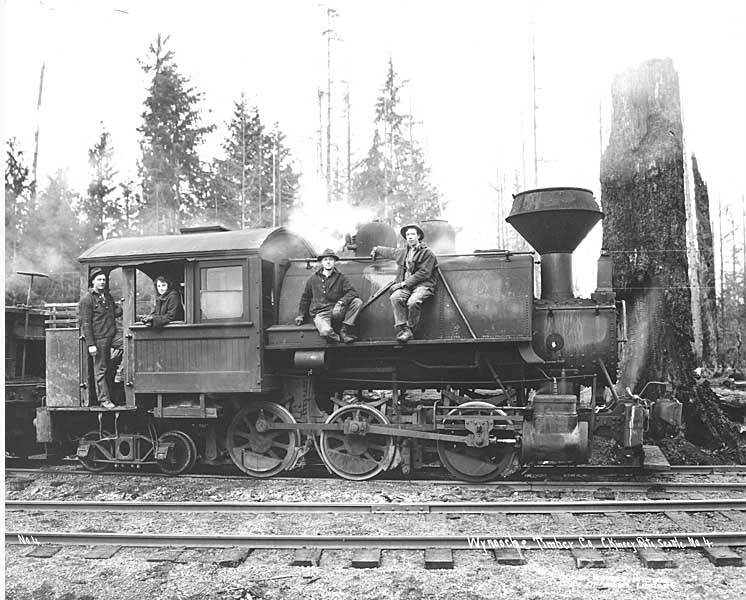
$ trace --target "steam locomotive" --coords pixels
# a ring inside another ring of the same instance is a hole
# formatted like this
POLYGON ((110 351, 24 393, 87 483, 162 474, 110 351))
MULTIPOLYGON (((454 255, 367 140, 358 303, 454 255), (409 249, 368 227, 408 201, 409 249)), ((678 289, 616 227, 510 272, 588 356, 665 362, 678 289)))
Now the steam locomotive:
POLYGON ((83 289, 94 266, 105 269, 123 297, 123 381, 119 389, 120 405, 110 410, 97 406, 86 343, 75 326, 47 330, 47 394, 35 420, 38 442, 75 444, 78 459, 92 472, 118 466, 156 465, 167 474, 187 473, 198 460, 210 464, 231 462, 251 477, 266 478, 291 470, 315 452, 330 472, 349 480, 364 480, 398 467, 406 474, 440 464, 458 479, 477 482, 510 475, 522 466, 543 462, 570 464, 588 462, 593 432, 603 431, 631 450, 640 451, 644 430, 655 421, 676 425, 681 409, 673 399, 608 401, 616 374, 619 344, 624 335, 623 310, 612 289, 612 260, 603 252, 598 262, 598 286, 590 298, 575 298, 572 289, 572 252, 602 216, 590 190, 554 187, 518 193, 507 220, 541 255, 541 287, 538 299, 534 295, 535 253, 488 250, 464 254, 453 252, 453 231, 443 222, 424 222, 425 240, 439 257, 435 295, 425 303, 416 338, 405 345, 395 341, 387 285, 397 273, 394 261, 370 259, 373 245, 396 245, 396 232, 381 222, 362 226, 343 252, 338 268, 348 275, 364 302, 358 319, 360 341, 349 345, 327 344, 311 324, 294 325, 299 297, 317 259, 309 242, 283 228, 230 231, 217 227, 185 229, 180 235, 106 239, 81 255, 83 289), (186 319, 155 330, 136 321, 159 274, 178 283, 186 319))

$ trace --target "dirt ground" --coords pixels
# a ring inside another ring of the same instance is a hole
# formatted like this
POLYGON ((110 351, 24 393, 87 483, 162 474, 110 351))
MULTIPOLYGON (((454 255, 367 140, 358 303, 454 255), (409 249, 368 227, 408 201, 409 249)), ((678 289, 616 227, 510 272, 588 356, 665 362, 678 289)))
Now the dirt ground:
MULTIPOLYGON (((661 598, 742 598, 746 579, 746 568, 712 566, 703 556, 691 551, 668 551, 679 567, 665 570, 644 569, 632 551, 601 551, 607 563, 606 569, 576 569, 570 553, 551 550, 526 552, 527 564, 520 566, 498 565, 492 555, 478 550, 454 552, 455 565, 453 570, 425 570, 422 551, 383 551, 381 567, 374 569, 351 568, 352 551, 324 551, 319 567, 291 567, 292 550, 256 550, 238 567, 218 567, 214 550, 187 549, 176 562, 148 562, 148 550, 124 548, 109 560, 87 560, 82 557, 88 547, 64 547, 57 555, 46 559, 25 557, 30 547, 6 543, 6 599, 95 600, 137 599, 198 600, 314 598, 403 599, 444 598, 464 599, 517 598, 524 599, 587 598, 602 594, 605 600, 661 598)), ((488 489, 465 485, 398 481, 351 482, 332 479, 247 481, 182 478, 161 479, 136 476, 115 476, 43 474, 6 477, 6 499, 124 500, 155 501, 186 499, 197 501, 419 502, 438 501, 501 501, 547 499, 534 492, 516 492, 510 488, 488 489)), ((132 513, 76 513, 71 516, 44 510, 21 513, 7 512, 6 531, 142 531, 159 533, 340 534, 503 535, 510 532, 562 533, 549 515, 424 515, 378 514, 372 515, 266 514, 255 517, 230 513, 193 515, 132 513)), ((581 520, 584 532, 602 532, 615 526, 581 520)), ((593 492, 569 489, 561 499, 589 499, 593 492)), ((702 521, 704 531, 723 530, 723 524, 714 517, 702 521)), ((743 481, 737 474, 711 475, 707 481, 743 481)), ((649 523, 636 517, 634 531, 647 530, 649 523)), ((659 518, 656 531, 664 532, 673 525, 659 518)), ((687 497, 705 497, 709 492, 697 490, 687 497)))
MULTIPOLYGON (((379 569, 352 569, 350 551, 323 551, 320 567, 291 567, 292 550, 256 550, 236 568, 215 565, 216 550, 187 549, 176 562, 150 562, 147 550, 123 548, 112 558, 94 561, 83 558, 87 547, 65 547, 52 558, 27 558, 28 545, 5 544, 5 597, 10 600, 141 600, 147 598, 170 600, 337 599, 349 598, 419 600, 427 598, 477 599, 504 598, 533 600, 589 598, 603 595, 604 600, 678 598, 690 600, 743 598, 746 581, 746 568, 714 566, 694 551, 668 551, 678 568, 660 570, 644 569, 632 551, 602 551, 608 567, 601 569, 577 569, 569 552, 547 550, 527 552, 527 564, 520 566, 498 565, 492 555, 479 551, 455 551, 453 570, 425 570, 422 551, 384 551, 379 569)), ((5 479, 5 499, 127 500, 272 501, 404 502, 533 499, 508 489, 483 490, 460 485, 425 486, 393 481, 356 482, 313 480, 295 482, 247 480, 237 485, 235 481, 180 479, 167 480, 86 476, 75 482, 51 475, 42 477, 26 476, 5 479)), ((135 519, 102 513, 68 517, 59 513, 36 512, 21 516, 6 512, 6 530, 146 531, 168 533, 293 533, 298 534, 367 533, 459 535, 533 528, 551 534, 553 521, 534 518, 497 521, 479 517, 440 518, 437 523, 423 520, 421 516, 375 515, 360 525, 359 516, 339 515, 320 520, 318 515, 266 515, 254 520, 235 515, 202 515, 190 522, 191 517, 144 515, 135 519)), ((724 450, 699 448, 680 436, 656 441, 672 464, 724 464, 732 461, 724 450)), ((594 464, 624 464, 633 462, 612 440, 594 437, 592 459, 594 464)), ((579 491, 563 498, 584 498, 579 491)), ((722 528, 714 518, 711 530, 722 528)), ((734 391, 717 389, 726 397, 734 391)), ((746 549, 737 550, 746 559, 746 549)))

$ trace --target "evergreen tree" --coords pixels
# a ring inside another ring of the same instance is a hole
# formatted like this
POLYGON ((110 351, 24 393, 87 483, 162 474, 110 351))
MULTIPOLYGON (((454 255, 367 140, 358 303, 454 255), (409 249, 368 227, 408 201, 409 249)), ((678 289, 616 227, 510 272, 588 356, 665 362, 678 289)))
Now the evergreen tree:
POLYGON ((113 181, 116 174, 113 167, 113 153, 110 134, 102 124, 98 139, 88 152, 89 163, 91 170, 92 177, 87 190, 87 194, 82 200, 78 209, 87 226, 87 242, 91 243, 105 239, 121 228, 123 214, 116 197, 111 194, 117 189, 113 181))
POLYGON ((80 222, 73 208, 81 203, 81 198, 69 185, 65 172, 59 171, 50 178, 47 186, 39 196, 38 205, 31 213, 27 229, 24 236, 24 260, 33 268, 49 273, 78 271, 77 258, 86 246, 86 242, 80 222))
POLYGON ((112 235, 122 236, 133 235, 143 235, 144 231, 144 224, 142 219, 144 207, 142 196, 137 190, 137 186, 133 180, 128 180, 119 183, 116 201, 120 215, 119 225, 113 230, 112 235))
POLYGON ((196 150, 206 134, 213 130, 214 126, 202 126, 198 106, 203 96, 191 86, 188 78, 182 75, 175 64, 173 52, 165 48, 169 38, 158 35, 155 43, 150 46, 146 60, 140 62, 143 71, 151 77, 142 117, 143 121, 138 131, 142 134, 140 172, 143 182, 143 195, 147 210, 143 217, 149 221, 152 231, 160 233, 174 231, 181 224, 199 214, 203 200, 197 190, 204 183, 205 173, 196 150))
POLYGON ((283 143, 285 138, 276 123, 272 132, 267 133, 256 105, 250 109, 243 95, 234 105, 233 117, 228 124, 228 134, 223 143, 224 158, 214 161, 213 166, 215 178, 208 210, 214 210, 218 219, 235 227, 267 227, 285 222, 289 209, 297 197, 298 177, 292 168, 290 151, 283 143))
POLYGON ((355 169, 352 192, 354 204, 373 208, 382 219, 394 225, 440 216, 440 193, 429 181, 429 169, 426 165, 423 152, 411 134, 412 116, 398 112, 399 94, 402 87, 398 80, 390 59, 384 87, 375 105, 375 127, 372 144, 367 155, 355 169), (403 128, 409 122, 409 136, 405 135, 403 128))
POLYGON ((27 227, 31 208, 30 202, 34 183, 29 179, 29 168, 25 163, 23 151, 18 148, 18 144, 16 138, 9 138, 6 143, 5 186, 5 233, 6 271, 12 271, 17 261, 19 242, 27 227))

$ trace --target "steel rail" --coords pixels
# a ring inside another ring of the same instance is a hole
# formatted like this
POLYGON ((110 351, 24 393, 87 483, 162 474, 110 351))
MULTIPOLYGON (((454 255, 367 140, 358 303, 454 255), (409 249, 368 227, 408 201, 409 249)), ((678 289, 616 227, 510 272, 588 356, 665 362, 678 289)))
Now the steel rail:
POLYGON ((613 550, 633 550, 641 547, 690 548, 702 549, 707 546, 746 546, 746 532, 611 533, 574 535, 568 534, 545 535, 541 534, 495 535, 488 532, 467 536, 316 535, 176 535, 109 533, 83 533, 10 531, 5 533, 5 543, 11 545, 57 544, 62 545, 113 545, 139 547, 170 547, 203 548, 246 547, 254 549, 276 549, 313 548, 330 549, 373 548, 391 550, 417 550, 433 548, 447 548, 455 550, 487 550, 493 548, 518 548, 522 550, 590 548, 613 550))
POLYGON ((5 511, 34 510, 72 512, 167 512, 194 513, 213 512, 268 513, 426 513, 430 514, 455 513, 482 514, 490 513, 515 514, 572 513, 576 514, 621 512, 630 513, 652 513, 674 511, 693 512, 716 511, 746 511, 746 498, 739 499, 677 500, 602 500, 470 502, 380 503, 292 502, 130 502, 82 501, 5 501, 5 511))
MULTIPOLYGON (((695 474, 746 474, 746 465, 672 465, 664 471, 654 470, 647 470, 637 465, 535 465, 527 468, 526 474, 534 474, 543 476, 550 475, 618 474, 641 475, 645 474, 660 475, 695 474)), ((11 467, 4 470, 6 474, 24 473, 35 474, 94 474, 89 471, 83 470, 56 470, 50 467, 32 468, 11 467)), ((180 477, 234 477, 230 474, 188 473, 180 477)), ((143 472, 139 473, 132 472, 131 474, 140 474, 172 478, 172 476, 156 472, 152 473, 143 472)), ((100 475, 120 474, 124 472, 109 471, 95 474, 100 475)), ((245 479, 244 475, 237 473, 234 476, 245 479)), ((284 477, 298 480, 299 477, 284 477)), ((77 458, 69 462, 77 463, 77 458)), ((378 480, 386 479, 385 475, 378 480)), ((440 481, 435 479, 427 481, 440 481)))
MULTIPOLYGON (((636 482, 614 481, 579 481, 575 480, 555 481, 499 481, 480 483, 463 482, 456 480, 427 480, 385 479, 378 478, 368 482, 351 482, 355 486, 363 490, 365 485, 379 485, 383 483, 394 483, 419 487, 430 485, 436 487, 448 486, 464 489, 490 489, 514 492, 530 492, 566 490, 575 492, 584 491, 593 491, 603 488, 609 488, 616 492, 644 493, 650 490, 673 492, 714 492, 733 491, 746 492, 746 482, 673 482, 657 480, 636 482)), ((33 471, 34 474, 66 475, 96 477, 100 476, 111 477, 133 477, 175 479, 160 473, 113 471, 94 473, 83 471, 33 471)), ((305 481, 330 483, 345 485, 350 483, 343 479, 324 477, 275 477, 261 481, 267 485, 305 481)), ((246 481, 251 479, 244 475, 227 475, 188 474, 179 476, 176 480, 195 479, 199 480, 246 481)))

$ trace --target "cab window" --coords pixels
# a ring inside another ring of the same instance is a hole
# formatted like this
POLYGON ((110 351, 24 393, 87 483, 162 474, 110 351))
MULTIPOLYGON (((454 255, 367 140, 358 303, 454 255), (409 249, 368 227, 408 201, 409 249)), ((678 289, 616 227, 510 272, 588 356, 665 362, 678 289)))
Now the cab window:
POLYGON ((245 313, 244 296, 244 269, 242 265, 232 264, 203 266, 199 269, 200 291, 200 321, 213 320, 242 319, 245 313))

